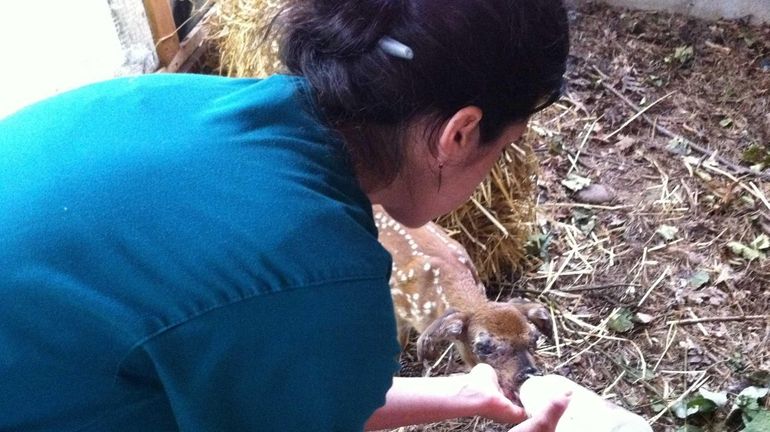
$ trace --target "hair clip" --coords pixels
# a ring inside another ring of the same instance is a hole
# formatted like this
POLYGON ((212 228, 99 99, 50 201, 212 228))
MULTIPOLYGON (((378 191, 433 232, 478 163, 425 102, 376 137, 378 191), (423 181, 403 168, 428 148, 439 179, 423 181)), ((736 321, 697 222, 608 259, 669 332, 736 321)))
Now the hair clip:
POLYGON ((411 60, 414 56, 413 50, 409 47, 398 41, 388 36, 384 36, 379 40, 378 45, 385 53, 395 57, 401 58, 407 60, 411 60))

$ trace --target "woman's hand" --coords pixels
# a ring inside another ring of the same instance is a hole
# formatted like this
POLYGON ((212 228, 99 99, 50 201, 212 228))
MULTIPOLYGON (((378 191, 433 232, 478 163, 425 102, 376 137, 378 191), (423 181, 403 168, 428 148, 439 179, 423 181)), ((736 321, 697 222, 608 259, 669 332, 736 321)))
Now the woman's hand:
POLYGON ((466 384, 463 390, 466 396, 477 401, 478 410, 477 415, 481 416, 499 423, 520 423, 528 418, 527 414, 522 407, 516 405, 505 396, 499 385, 497 375, 493 368, 487 364, 481 363, 476 366, 465 376, 466 380, 466 384))
POLYGON ((471 370, 467 376, 468 382, 464 391, 468 392, 468 397, 476 397, 481 401, 479 415, 500 423, 521 423, 509 432, 553 432, 561 416, 564 412, 569 402, 568 396, 563 397, 552 402, 544 411, 529 419, 523 408, 512 403, 503 393, 499 386, 497 376, 494 370, 488 364, 479 364, 471 370))
POLYGON ((481 416, 500 423, 521 423, 510 432, 553 432, 556 424, 567 405, 567 398, 553 402, 545 411, 530 419, 524 410, 506 398, 499 386, 496 372, 488 364, 479 364, 466 374, 441 377, 394 378, 393 384, 386 397, 386 403, 372 414, 366 425, 366 430, 377 430, 397 428, 403 426, 428 423, 462 417, 481 416))

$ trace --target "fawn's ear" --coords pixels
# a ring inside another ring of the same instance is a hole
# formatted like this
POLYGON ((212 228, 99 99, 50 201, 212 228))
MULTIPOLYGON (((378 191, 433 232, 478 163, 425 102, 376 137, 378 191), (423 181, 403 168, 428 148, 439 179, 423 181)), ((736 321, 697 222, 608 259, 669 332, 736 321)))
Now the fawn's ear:
POLYGON ((509 301, 509 303, 515 306, 539 332, 548 338, 553 339, 553 334, 552 319, 548 310, 544 305, 521 298, 514 298, 509 301))
POLYGON ((450 308, 445 311, 443 315, 430 324, 417 340, 417 351, 418 359, 423 360, 434 360, 437 356, 437 348, 440 343, 444 341, 454 341, 459 340, 461 336, 466 330, 468 318, 468 314, 456 311, 450 308))

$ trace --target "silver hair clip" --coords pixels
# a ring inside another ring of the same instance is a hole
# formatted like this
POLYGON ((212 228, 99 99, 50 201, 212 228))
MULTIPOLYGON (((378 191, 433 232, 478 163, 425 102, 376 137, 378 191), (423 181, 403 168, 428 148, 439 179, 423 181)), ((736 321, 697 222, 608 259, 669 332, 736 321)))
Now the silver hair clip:
POLYGON ((388 36, 384 36, 379 40, 378 45, 385 53, 395 57, 401 58, 407 60, 411 60, 414 56, 413 50, 409 47, 398 41, 388 36))

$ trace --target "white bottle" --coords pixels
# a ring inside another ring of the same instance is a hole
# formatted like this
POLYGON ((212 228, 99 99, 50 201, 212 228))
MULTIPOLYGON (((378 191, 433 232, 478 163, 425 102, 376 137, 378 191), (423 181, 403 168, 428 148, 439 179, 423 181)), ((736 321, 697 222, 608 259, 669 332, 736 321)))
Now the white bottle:
POLYGON ((571 400, 564 414, 557 425, 556 432, 652 432, 650 425, 641 417, 603 399, 595 393, 566 378, 556 375, 532 376, 523 383, 520 389, 519 396, 523 406, 530 415, 542 412, 551 400, 570 391, 572 392, 571 400))

